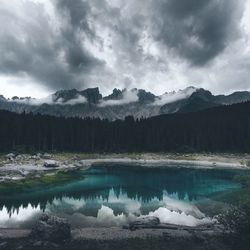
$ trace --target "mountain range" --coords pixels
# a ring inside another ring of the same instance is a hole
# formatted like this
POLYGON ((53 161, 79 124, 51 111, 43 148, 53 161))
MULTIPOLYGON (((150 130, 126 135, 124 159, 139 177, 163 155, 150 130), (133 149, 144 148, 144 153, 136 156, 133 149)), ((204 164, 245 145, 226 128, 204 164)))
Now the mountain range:
POLYGON ((136 118, 157 116, 163 114, 180 113, 193 112, 213 107, 250 101, 250 92, 247 91, 235 92, 229 95, 214 95, 209 91, 201 88, 189 87, 182 90, 172 92, 157 96, 150 92, 140 89, 123 90, 115 89, 109 96, 104 96, 100 93, 99 88, 90 88, 80 91, 75 89, 58 91, 46 98, 38 99, 28 97, 20 98, 16 96, 10 99, 6 98, 0 94, 0 109, 20 113, 37 113, 55 116, 70 117, 78 117, 82 118, 89 117, 97 117, 110 120, 121 119, 131 115, 136 118))

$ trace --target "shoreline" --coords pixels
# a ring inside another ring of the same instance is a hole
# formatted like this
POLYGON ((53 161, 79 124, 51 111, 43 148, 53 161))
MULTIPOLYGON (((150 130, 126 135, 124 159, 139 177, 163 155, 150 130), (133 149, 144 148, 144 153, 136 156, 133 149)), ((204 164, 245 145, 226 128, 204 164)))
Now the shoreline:
POLYGON ((152 168, 152 169, 173 167, 182 168, 205 169, 221 169, 244 170, 250 170, 250 154, 189 154, 157 153, 125 154, 88 154, 66 153, 58 153, 56 154, 17 155, 12 158, 8 158, 5 156, 0 156, 0 183, 13 182, 26 180, 32 178, 36 178, 38 179, 44 176, 53 175, 64 172, 87 169, 93 166, 101 166, 105 164, 107 165, 119 167, 119 166, 135 167, 152 168), (53 162, 52 167, 46 167, 45 164, 49 162, 53 162))
POLYGON ((117 165, 121 164, 131 166, 153 168, 159 168, 157 167, 164 168, 172 167, 187 168, 211 169, 231 169, 250 170, 250 166, 242 165, 241 163, 233 162, 210 161, 208 160, 180 160, 167 158, 153 159, 142 159, 120 158, 99 158, 101 159, 97 159, 81 160, 81 162, 87 167, 88 167, 105 164, 112 164, 117 165))
MULTIPOLYGON (((118 166, 150 168, 155 169, 174 167, 179 168, 208 169, 219 169, 250 170, 250 166, 247 165, 250 155, 244 155, 200 154, 134 154, 116 154, 94 155, 72 154, 56 154, 48 156, 50 161, 55 161, 59 167, 46 168, 43 163, 49 160, 43 156, 36 157, 27 155, 19 157, 22 160, 4 160, 4 163, 0 161, 0 185, 5 183, 5 179, 1 183, 1 175, 11 175, 13 179, 7 179, 6 183, 13 184, 17 181, 28 181, 33 178, 39 180, 48 175, 55 175, 58 173, 91 168, 89 167, 105 165, 120 167, 118 166)), ((224 233, 222 229, 218 227, 207 228, 206 230, 200 230, 195 227, 186 229, 181 227, 173 228, 160 227, 140 228, 134 231, 126 228, 118 227, 103 228, 99 227, 71 228, 72 239, 65 241, 66 249, 80 242, 84 245, 87 241, 100 242, 106 242, 112 244, 119 241, 123 243, 128 241, 139 240, 146 242, 150 240, 156 241, 161 240, 166 241, 166 239, 170 241, 175 240, 178 242, 187 240, 191 242, 198 238, 203 239, 210 238, 218 240, 224 233)), ((31 230, 27 229, 9 228, 0 228, 0 241, 10 244, 27 246, 25 244, 33 246, 36 244, 48 244, 40 240, 31 239, 30 234, 31 230)))
MULTIPOLYGON (((150 228, 142 228, 135 230, 131 230, 120 227, 86 227, 84 228, 76 228, 71 230, 72 240, 120 240, 138 238, 142 239, 146 239, 149 237, 159 237, 164 235, 164 234, 169 236, 173 238, 184 237, 190 237, 194 234, 210 235, 219 235, 224 232, 220 229, 213 229, 213 228, 205 230, 198 230, 190 228, 190 230, 179 228, 163 228, 159 227, 159 228, 154 227, 150 228)), ((31 229, 7 228, 0 228, 0 239, 7 240, 13 239, 28 238, 30 237, 31 229)))

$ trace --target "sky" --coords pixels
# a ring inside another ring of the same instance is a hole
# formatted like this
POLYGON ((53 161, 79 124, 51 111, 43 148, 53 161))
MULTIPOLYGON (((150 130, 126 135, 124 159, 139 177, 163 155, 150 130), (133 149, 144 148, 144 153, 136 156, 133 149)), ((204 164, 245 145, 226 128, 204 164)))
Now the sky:
POLYGON ((81 90, 91 87, 99 87, 100 91, 105 95, 109 94, 113 88, 141 88, 159 95, 170 91, 182 89, 191 86, 208 89, 215 94, 225 94, 240 90, 250 90, 250 0, 95 0, 0 0, 0 93, 6 97, 19 96, 29 96, 41 98, 61 89, 70 89, 74 88, 81 90))

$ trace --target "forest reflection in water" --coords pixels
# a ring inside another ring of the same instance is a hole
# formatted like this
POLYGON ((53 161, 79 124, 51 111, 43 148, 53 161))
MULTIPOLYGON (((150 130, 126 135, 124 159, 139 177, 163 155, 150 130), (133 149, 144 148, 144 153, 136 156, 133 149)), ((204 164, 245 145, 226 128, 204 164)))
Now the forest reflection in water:
POLYGON ((162 221, 171 223, 193 225, 204 222, 209 219, 197 208, 196 204, 200 201, 206 199, 210 199, 213 194, 239 188, 240 186, 233 178, 239 171, 229 170, 199 169, 181 168, 161 168, 157 169, 106 166, 94 167, 86 171, 81 171, 69 173, 70 177, 67 182, 36 185, 31 188, 15 186, 6 189, 2 189, 0 193, 0 227, 17 227, 21 226, 28 227, 37 216, 42 212, 46 212, 68 218, 75 226, 111 226, 120 225, 135 217, 147 215, 154 215, 160 217, 162 221))

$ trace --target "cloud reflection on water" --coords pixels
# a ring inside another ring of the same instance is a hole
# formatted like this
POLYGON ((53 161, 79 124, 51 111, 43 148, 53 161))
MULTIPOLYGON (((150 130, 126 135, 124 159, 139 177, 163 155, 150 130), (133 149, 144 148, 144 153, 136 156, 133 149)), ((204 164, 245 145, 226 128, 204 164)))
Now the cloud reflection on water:
MULTIPOLYGON (((129 198, 127 194, 123 193, 118 196, 117 197, 113 189, 111 189, 109 193, 108 200, 106 200, 101 197, 93 199, 77 199, 65 197, 61 199, 54 199, 51 204, 48 203, 46 207, 45 212, 67 218, 74 227, 102 227, 121 226, 138 217, 151 216, 157 216, 162 223, 168 223, 192 226, 198 225, 211 222, 211 219, 208 218, 192 203, 188 199, 180 200, 173 195, 169 195, 165 190, 163 193, 163 197, 162 201, 157 198, 152 199, 150 203, 144 202, 139 198, 129 198)), ((26 208, 20 207, 18 211, 15 211, 10 215, 5 207, 0 212, 0 227, 29 227, 33 222, 42 212, 39 207, 33 207, 29 204, 26 208)))

